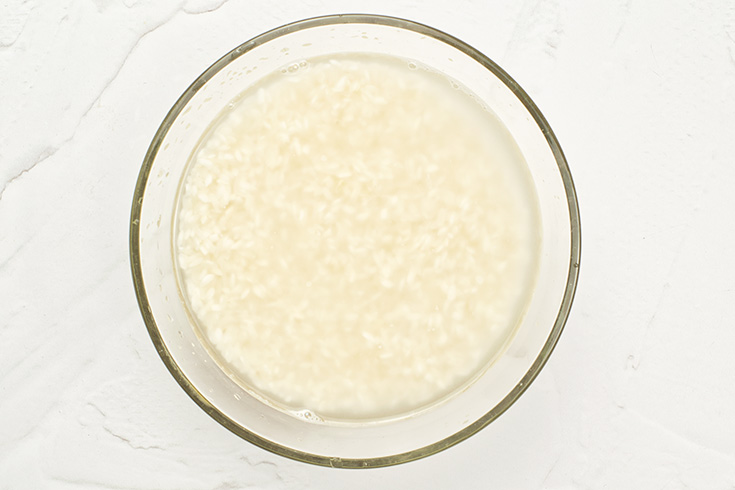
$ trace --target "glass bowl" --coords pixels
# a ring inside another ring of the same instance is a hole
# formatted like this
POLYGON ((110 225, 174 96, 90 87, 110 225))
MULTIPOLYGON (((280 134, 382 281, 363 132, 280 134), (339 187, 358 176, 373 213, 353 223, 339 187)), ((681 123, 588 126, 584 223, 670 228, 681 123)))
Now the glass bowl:
POLYGON ((324 466, 356 468, 387 466, 422 458, 452 446, 487 426, 515 402, 541 370, 558 340, 570 310, 577 281, 580 252, 580 232, 577 202, 571 175, 556 137, 535 104, 510 76, 482 53, 446 33, 411 21, 374 15, 335 15, 304 20, 269 31, 235 48, 208 68, 175 103, 155 135, 144 160, 134 194, 130 227, 130 253, 134 285, 142 315, 157 351, 176 381, 205 412, 232 432, 262 448, 293 459, 324 466), (292 62, 331 54, 352 52, 385 54, 413 60, 442 72, 465 86, 499 117, 515 140, 528 165, 538 196, 543 237, 538 280, 527 311, 505 351, 481 376, 455 396, 431 408, 394 420, 348 424, 321 423, 290 415, 256 399, 224 373, 200 341, 177 280, 173 249, 173 227, 181 177, 199 140, 220 111, 248 86, 292 62))

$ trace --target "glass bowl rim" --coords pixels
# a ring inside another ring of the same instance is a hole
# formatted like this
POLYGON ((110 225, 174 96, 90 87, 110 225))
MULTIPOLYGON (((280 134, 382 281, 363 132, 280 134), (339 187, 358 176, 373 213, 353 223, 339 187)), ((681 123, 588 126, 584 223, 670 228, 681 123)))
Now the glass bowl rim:
POLYGON ((295 460, 322 466, 348 468, 371 468, 395 465, 423 458, 448 448, 472 436, 495 420, 515 402, 534 380, 549 358, 560 336, 568 317, 577 286, 581 248, 581 233, 579 211, 575 188, 567 162, 554 132, 536 105, 521 87, 497 64, 475 48, 442 31, 417 22, 395 17, 371 14, 337 14, 310 18, 290 23, 265 32, 239 45, 208 67, 182 94, 167 114, 158 129, 146 153, 135 188, 130 218, 129 245, 132 276, 137 300, 149 334, 157 351, 170 373, 193 401, 212 418, 233 433, 253 444, 273 453, 295 460), (166 346, 153 316, 144 284, 140 258, 139 231, 142 204, 150 172, 161 144, 169 129, 188 102, 212 77, 236 58, 265 43, 298 30, 337 24, 375 24, 404 29, 428 36, 449 45, 472 58, 503 82, 521 102, 537 123, 554 155, 565 190, 569 213, 571 233, 569 269, 564 294, 552 329, 541 351, 519 383, 496 405, 476 421, 450 436, 429 445, 402 453, 372 458, 341 458, 309 453, 284 446, 252 432, 236 423, 217 408, 192 384, 179 367, 166 346))

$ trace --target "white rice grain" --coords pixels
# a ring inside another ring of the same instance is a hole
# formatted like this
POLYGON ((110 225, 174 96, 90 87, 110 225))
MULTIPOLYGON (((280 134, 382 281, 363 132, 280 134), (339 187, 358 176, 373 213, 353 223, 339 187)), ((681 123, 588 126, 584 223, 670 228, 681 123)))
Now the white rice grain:
POLYGON ((379 57, 356 56, 309 61, 252 88, 215 124, 190 163, 177 216, 177 258, 189 304, 209 342, 244 385, 278 405, 295 411, 306 409, 324 418, 375 418, 418 409, 460 388, 496 355, 513 332, 529 300, 537 268, 540 236, 535 192, 519 151, 499 121, 440 76, 408 68, 406 61, 379 57))

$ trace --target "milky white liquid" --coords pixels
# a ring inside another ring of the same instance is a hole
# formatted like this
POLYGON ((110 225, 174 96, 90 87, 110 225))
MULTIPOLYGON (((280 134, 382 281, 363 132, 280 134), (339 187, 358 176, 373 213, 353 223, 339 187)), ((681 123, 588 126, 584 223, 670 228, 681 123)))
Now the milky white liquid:
POLYGON ((193 156, 183 182, 177 219, 176 252, 183 288, 198 325, 226 371, 250 391, 278 407, 292 411, 307 410, 325 419, 372 419, 398 415, 424 407, 464 387, 496 357, 519 324, 534 285, 540 246, 539 216, 534 188, 519 150, 501 123, 454 83, 404 60, 356 54, 301 62, 298 69, 275 74, 245 92, 233 108, 214 123, 193 156))

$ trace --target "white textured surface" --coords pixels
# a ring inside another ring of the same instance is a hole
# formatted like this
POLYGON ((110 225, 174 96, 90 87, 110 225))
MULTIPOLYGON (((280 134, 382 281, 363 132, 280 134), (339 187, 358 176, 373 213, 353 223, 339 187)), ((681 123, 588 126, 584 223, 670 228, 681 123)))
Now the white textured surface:
POLYGON ((0 4, 0 469, 0 488, 176 489, 289 488, 580 488, 735 489, 735 357, 731 351, 735 343, 735 192, 735 4, 729 1, 619 2, 420 2, 408 0, 264 2, 105 0, 68 2, 5 0, 0 4), (546 115, 565 149, 577 184, 583 220, 582 276, 575 306, 560 343, 543 373, 511 410, 477 436, 432 458, 392 468, 364 471, 342 471, 314 467, 273 456, 229 434, 192 403, 165 370, 146 333, 133 295, 127 256, 127 221, 135 180, 146 148, 163 116, 185 87, 217 57, 259 32, 300 18, 332 12, 369 11, 415 19, 455 34, 494 58, 528 91, 546 115))

